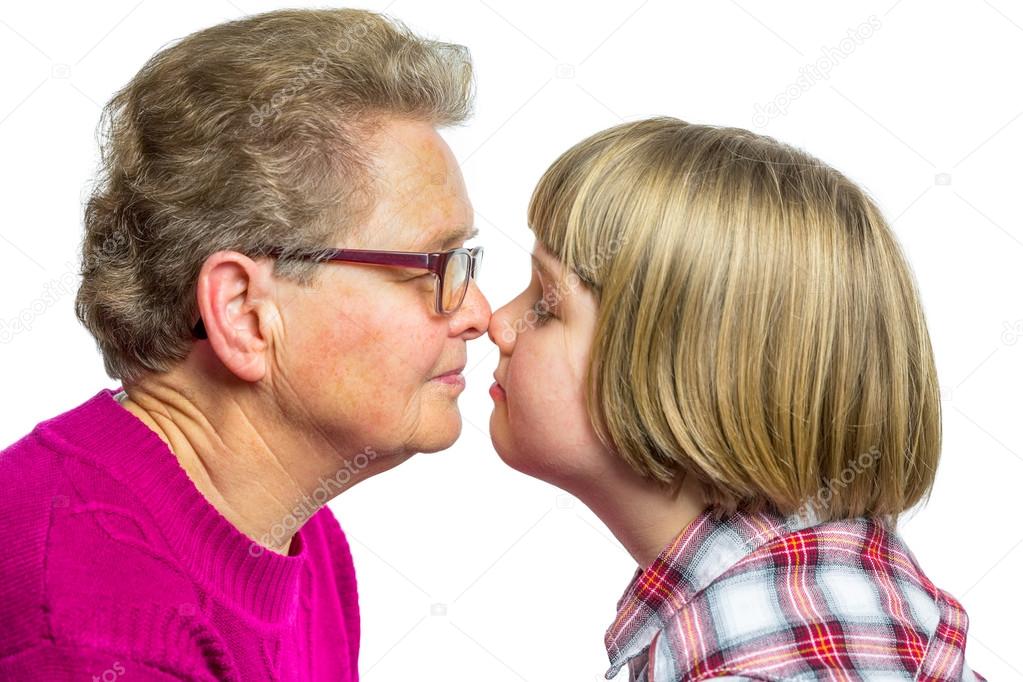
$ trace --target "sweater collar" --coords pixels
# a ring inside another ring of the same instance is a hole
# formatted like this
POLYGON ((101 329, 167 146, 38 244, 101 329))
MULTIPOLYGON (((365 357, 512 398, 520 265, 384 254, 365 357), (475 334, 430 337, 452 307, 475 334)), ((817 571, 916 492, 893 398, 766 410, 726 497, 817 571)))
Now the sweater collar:
POLYGON ((307 533, 302 527, 294 534, 288 556, 265 549, 234 526, 202 495, 167 445, 148 426, 119 404, 115 397, 118 390, 102 390, 77 408, 39 424, 38 435, 53 442, 64 452, 70 452, 93 462, 123 484, 125 488, 150 515, 169 546, 171 557, 177 559, 196 580, 233 606, 268 622, 287 621, 296 609, 302 571, 308 559, 307 533))

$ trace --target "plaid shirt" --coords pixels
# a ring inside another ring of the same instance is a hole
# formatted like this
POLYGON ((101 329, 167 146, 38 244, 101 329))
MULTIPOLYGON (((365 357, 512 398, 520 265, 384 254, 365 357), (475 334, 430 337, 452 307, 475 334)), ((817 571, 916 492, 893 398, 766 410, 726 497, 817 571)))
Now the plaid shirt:
POLYGON ((618 604, 618 613, 605 638, 611 666, 605 677, 611 680, 625 664, 635 682, 675 682, 725 678, 733 680, 986 680, 967 666, 963 657, 969 618, 959 603, 929 581, 898 534, 878 520, 863 518, 816 524, 812 516, 795 514, 789 517, 739 512, 718 521, 706 510, 663 551, 648 569, 638 571, 618 604))

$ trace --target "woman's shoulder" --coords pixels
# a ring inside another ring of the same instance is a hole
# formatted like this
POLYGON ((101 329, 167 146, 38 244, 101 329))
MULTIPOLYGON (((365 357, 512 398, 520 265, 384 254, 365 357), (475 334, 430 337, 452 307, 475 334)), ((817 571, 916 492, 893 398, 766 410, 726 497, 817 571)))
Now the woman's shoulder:
POLYGON ((5 521, 7 548, 0 555, 0 583, 25 585, 35 601, 57 608, 63 603, 123 600, 129 604, 144 596, 147 601, 165 599, 175 605, 192 593, 192 583, 181 570, 144 504, 120 481, 76 459, 64 459, 43 449, 26 452, 5 450, 0 467, 0 484, 10 490, 13 481, 16 494, 1 496, 0 511, 5 521))
POLYGON ((181 572, 141 505, 135 505, 130 489, 75 459, 70 459, 32 442, 31 434, 0 454, 0 484, 15 494, 0 496, 0 510, 5 522, 5 551, 0 553, 0 637, 0 670, 20 670, 19 666, 38 666, 51 659, 59 661, 63 670, 76 661, 116 660, 139 673, 147 664, 168 674, 175 670, 188 678, 208 655, 203 648, 211 633, 197 640, 194 620, 199 600, 194 583, 181 572), (176 643, 174 652, 167 649, 170 642, 176 643))
POLYGON ((0 620, 7 623, 37 621, 30 613, 44 614, 50 622, 58 622, 61 613, 72 613, 93 604, 120 605, 126 608, 139 602, 165 604, 171 609, 195 599, 193 584, 182 574, 146 509, 130 486, 86 459, 73 456, 40 435, 39 427, 0 452, 0 484, 6 492, 0 498, 0 512, 5 524, 5 551, 0 552, 0 583, 4 598, 0 599, 0 620))

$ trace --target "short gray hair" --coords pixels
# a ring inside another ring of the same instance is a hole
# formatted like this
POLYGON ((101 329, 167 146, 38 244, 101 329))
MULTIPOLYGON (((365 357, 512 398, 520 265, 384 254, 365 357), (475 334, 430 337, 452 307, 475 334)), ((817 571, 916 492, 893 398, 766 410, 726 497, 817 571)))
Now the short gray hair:
MULTIPOLYGON (((194 287, 203 262, 213 253, 228 249, 254 256, 270 247, 298 250, 321 247, 346 235, 372 204, 365 140, 377 124, 388 117, 427 121, 439 127, 461 123, 471 115, 475 87, 467 48, 418 37, 399 21, 368 11, 345 9, 273 11, 203 29, 158 52, 105 106, 101 121, 101 166, 85 210, 80 288, 75 301, 76 316, 95 338, 109 376, 126 382, 167 370, 187 355, 192 343, 190 328, 198 315, 194 287)), ((304 285, 313 282, 315 263, 278 259, 274 273, 304 285)))

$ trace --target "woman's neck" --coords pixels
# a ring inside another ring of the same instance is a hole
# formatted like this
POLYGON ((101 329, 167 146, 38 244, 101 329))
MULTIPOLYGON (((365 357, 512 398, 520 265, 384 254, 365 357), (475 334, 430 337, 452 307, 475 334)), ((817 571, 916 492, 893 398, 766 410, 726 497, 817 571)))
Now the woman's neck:
POLYGON ((254 395, 252 390, 214 394, 176 388, 184 382, 164 379, 126 388, 128 394, 120 405, 138 418, 166 444, 201 494, 237 529, 258 544, 277 553, 288 554, 293 535, 326 502, 360 481, 395 465, 400 459, 388 456, 367 460, 366 466, 352 468, 345 450, 325 441, 317 428, 298 423, 293 430, 282 428, 280 415, 266 413, 274 401, 268 397, 254 395))

